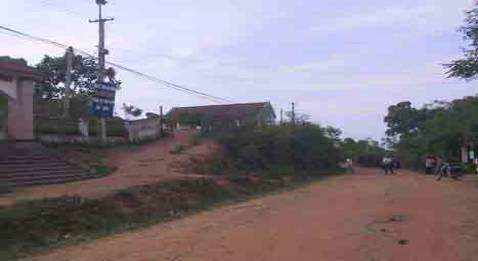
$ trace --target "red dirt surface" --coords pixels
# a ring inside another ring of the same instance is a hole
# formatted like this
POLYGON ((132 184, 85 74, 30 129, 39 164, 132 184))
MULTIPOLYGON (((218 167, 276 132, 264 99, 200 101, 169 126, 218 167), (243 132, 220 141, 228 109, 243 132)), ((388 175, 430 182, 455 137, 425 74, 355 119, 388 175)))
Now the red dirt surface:
POLYGON ((392 260, 403 261, 467 261, 478 260, 478 178, 468 176, 462 181, 445 180, 439 183, 430 177, 402 170, 397 176, 382 176, 378 170, 361 169, 354 175, 332 177, 304 188, 205 212, 183 219, 150 227, 145 229, 107 237, 92 242, 57 250, 42 256, 36 257, 32 260, 74 260, 79 261, 102 260, 176 260, 241 261, 248 260, 281 261, 302 260, 318 261, 341 260, 364 261, 392 260))
POLYGON ((109 166, 117 167, 117 170, 112 174, 102 178, 64 184, 39 186, 18 189, 13 193, 4 195, 0 195, 0 206, 8 206, 20 201, 45 198, 50 198, 64 196, 79 196, 91 198, 101 197, 118 190, 129 187, 151 183, 173 179, 188 178, 194 178, 203 176, 193 173, 185 173, 181 168, 182 165, 188 164, 191 158, 204 157, 213 153, 217 149, 217 145, 211 142, 205 142, 196 146, 191 146, 192 131, 181 131, 175 133, 174 138, 168 138, 132 149, 123 147, 109 150, 106 152, 107 162, 109 166), (185 150, 177 154, 170 153, 174 148, 180 145, 184 146, 185 150))

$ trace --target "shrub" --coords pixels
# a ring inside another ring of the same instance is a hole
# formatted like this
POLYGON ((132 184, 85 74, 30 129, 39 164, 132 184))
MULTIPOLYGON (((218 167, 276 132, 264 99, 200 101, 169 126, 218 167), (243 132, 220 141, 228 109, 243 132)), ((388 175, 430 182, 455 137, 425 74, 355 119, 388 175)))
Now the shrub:
POLYGON ((318 126, 299 126, 295 127, 287 126, 273 126, 265 128, 252 129, 246 128, 240 129, 223 134, 218 137, 218 141, 224 145, 225 160, 232 164, 223 164, 231 166, 234 169, 242 171, 264 171, 278 169, 312 171, 337 168, 340 157, 340 152, 334 145, 334 141, 326 136, 323 129, 318 126))
MULTIPOLYGON (((122 137, 128 134, 127 130, 124 123, 124 120, 120 118, 111 118, 113 119, 108 119, 106 120, 107 132, 107 136, 115 136, 122 137)), ((89 135, 92 136, 98 136, 101 130, 99 120, 97 119, 91 119, 89 122, 89 135)))
POLYGON ((79 135, 78 120, 69 120, 58 118, 35 118, 34 123, 34 127, 35 133, 42 134, 55 134, 74 135, 79 135))

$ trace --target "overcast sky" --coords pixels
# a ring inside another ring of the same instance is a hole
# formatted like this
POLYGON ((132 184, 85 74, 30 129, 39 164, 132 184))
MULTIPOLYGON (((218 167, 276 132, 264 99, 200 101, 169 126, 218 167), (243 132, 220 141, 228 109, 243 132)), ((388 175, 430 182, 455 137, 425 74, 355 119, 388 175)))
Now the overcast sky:
MULTIPOLYGON (((471 6, 473 0, 228 0, 111 0, 104 13, 115 18, 107 27, 107 45, 111 53, 109 59, 163 79, 238 102, 270 101, 277 111, 289 108, 291 102, 295 101, 299 112, 308 114, 314 122, 342 128, 346 136, 357 138, 382 138, 385 129, 383 118, 389 105, 405 100, 420 105, 439 99, 450 99, 476 94, 476 83, 446 79, 441 65, 461 56, 460 48, 465 45, 457 29, 462 23, 464 16, 463 11, 471 6)), ((0 10, 1 24, 38 36, 47 38, 95 53, 97 38, 97 25, 87 23, 98 14, 94 0, 0 0, 3 6, 0 10)), ((167 107, 212 104, 207 100, 172 90, 119 70, 119 78, 124 82, 122 90, 118 93, 118 104, 125 102, 134 104, 148 111, 158 111, 159 104, 167 107)), ((26 58, 33 66, 45 54, 62 56, 63 50, 0 33, 0 55, 26 58)))

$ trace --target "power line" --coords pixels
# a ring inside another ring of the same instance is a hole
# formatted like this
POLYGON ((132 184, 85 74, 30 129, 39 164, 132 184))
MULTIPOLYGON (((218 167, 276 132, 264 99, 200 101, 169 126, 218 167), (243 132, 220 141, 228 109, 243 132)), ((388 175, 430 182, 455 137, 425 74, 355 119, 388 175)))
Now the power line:
MULTIPOLYGON (((129 72, 146 79, 160 84, 167 87, 193 95, 197 95, 201 97, 217 103, 234 102, 231 100, 227 99, 216 96, 203 92, 192 89, 178 84, 161 79, 157 77, 146 74, 123 65, 112 62, 106 61, 106 64, 117 68, 121 70, 129 72)), ((40 42, 64 49, 68 48, 70 46, 45 38, 34 36, 11 28, 4 26, 0 26, 0 30, 5 31, 20 37, 35 41, 40 42)), ((79 53, 83 55, 97 60, 97 57, 85 51, 80 49, 74 48, 75 52, 79 53)))

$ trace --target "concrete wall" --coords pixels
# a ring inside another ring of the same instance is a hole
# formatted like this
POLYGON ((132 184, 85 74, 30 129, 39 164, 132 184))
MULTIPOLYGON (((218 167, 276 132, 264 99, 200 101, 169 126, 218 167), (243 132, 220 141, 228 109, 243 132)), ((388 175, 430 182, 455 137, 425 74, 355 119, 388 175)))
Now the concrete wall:
POLYGON ((17 78, 13 78, 11 82, 0 80, 0 90, 9 96, 8 109, 7 131, 9 140, 33 140, 33 80, 24 80, 17 78))
POLYGON ((16 99, 17 94, 16 91, 16 82, 14 81, 9 82, 2 79, 0 79, 0 91, 4 92, 6 94, 10 97, 14 99, 16 99))
POLYGON ((139 142, 147 140, 155 139, 159 138, 161 134, 160 125, 160 118, 153 118, 151 119, 146 119, 134 121, 126 121, 125 124, 127 130, 129 134, 129 141, 134 143, 135 142, 139 142))

